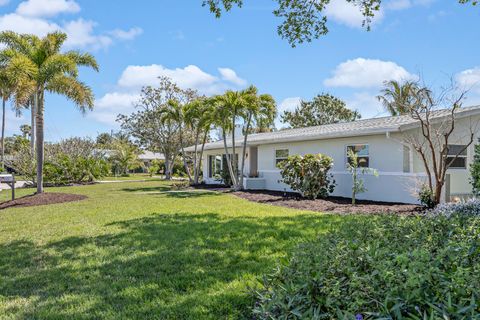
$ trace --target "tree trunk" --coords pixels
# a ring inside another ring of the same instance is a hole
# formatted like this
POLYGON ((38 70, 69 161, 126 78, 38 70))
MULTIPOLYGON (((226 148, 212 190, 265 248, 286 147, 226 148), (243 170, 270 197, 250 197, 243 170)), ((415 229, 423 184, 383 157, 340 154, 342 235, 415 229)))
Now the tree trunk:
POLYGON ((5 145, 4 143, 5 135, 6 113, 6 100, 4 97, 2 100, 2 121, 1 140, 1 171, 3 172, 5 168, 5 162, 4 164, 5 158, 5 153, 4 149, 5 145))
POLYGON ((193 164, 194 168, 193 177, 193 183, 194 185, 198 184, 198 174, 199 170, 198 163, 198 155, 197 155, 200 132, 200 131, 199 127, 198 127, 195 134, 195 140, 193 164))
POLYGON ((181 127, 180 130, 180 142, 181 146, 182 156, 184 167, 188 177, 190 185, 193 181, 192 176, 189 169, 185 154, 184 147, 182 131, 181 127))
POLYGON ((237 184, 233 169, 232 168, 232 163, 230 154, 228 153, 228 149, 227 145, 225 129, 224 131, 222 128, 223 134, 224 147, 225 151, 227 160, 227 166, 232 180, 232 184, 235 186, 237 184))
POLYGON ((170 160, 170 155, 169 153, 165 153, 165 179, 167 180, 171 180, 171 174, 170 167, 171 169, 170 160))
POLYGON ((36 100, 37 104, 36 108, 36 144, 37 166, 37 194, 40 194, 44 192, 43 183, 43 178, 44 156, 44 101, 43 92, 38 91, 38 96, 36 100))
POLYGON ((36 128, 35 121, 36 108, 37 100, 37 96, 35 93, 34 98, 34 100, 30 102, 31 106, 31 129, 30 140, 31 154, 33 158, 35 154, 35 136, 36 138, 35 129, 36 128))
POLYGON ((199 157, 199 164, 198 162, 199 169, 197 173, 197 185, 198 183, 199 177, 201 166, 202 168, 202 162, 203 158, 204 148, 206 143, 208 132, 209 131, 205 131, 204 138, 203 136, 202 144, 199 157))
POLYGON ((434 200, 436 205, 438 205, 441 201, 442 192, 443 188, 444 181, 437 181, 435 187, 434 200))
POLYGON ((240 181, 238 185, 237 186, 237 190, 239 190, 243 189, 244 174, 245 160, 246 155, 246 151, 247 145, 246 147, 248 134, 250 128, 251 118, 251 114, 248 119, 246 129, 244 134, 244 138, 242 152, 241 168, 240 173, 240 181))

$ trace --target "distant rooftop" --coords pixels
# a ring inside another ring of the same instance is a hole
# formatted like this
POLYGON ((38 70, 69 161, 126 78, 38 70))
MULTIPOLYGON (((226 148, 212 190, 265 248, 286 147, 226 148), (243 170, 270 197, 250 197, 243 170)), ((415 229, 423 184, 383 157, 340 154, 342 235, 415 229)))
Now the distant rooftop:
MULTIPOLYGON (((265 133, 252 134, 248 135, 247 145, 252 146, 270 143, 292 142, 296 141, 315 140, 363 135, 370 135, 388 132, 398 132, 405 128, 418 124, 418 121, 407 115, 401 116, 392 116, 366 119, 343 123, 339 123, 309 127, 283 130, 265 133)), ((480 114, 480 106, 474 106, 457 109, 456 115, 466 116, 470 114, 480 114)), ((205 144, 205 150, 219 149, 224 148, 223 140, 205 144)), ((450 110, 445 109, 432 112, 434 118, 441 118, 449 115, 450 110)), ((240 137, 235 141, 238 146, 243 146, 243 139, 240 137)), ((194 151, 194 146, 184 149, 188 152, 194 151)), ((227 146, 231 147, 231 141, 227 140, 227 146)))

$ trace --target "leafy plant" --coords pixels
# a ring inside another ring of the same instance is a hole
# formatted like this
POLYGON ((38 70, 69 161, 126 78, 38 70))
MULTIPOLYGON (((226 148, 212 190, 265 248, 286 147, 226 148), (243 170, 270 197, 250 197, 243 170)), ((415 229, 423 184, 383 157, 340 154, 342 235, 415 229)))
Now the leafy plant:
POLYGON ((359 174, 363 175, 369 173, 373 173, 374 176, 378 176, 378 172, 374 169, 363 167, 360 166, 358 155, 356 152, 350 149, 347 153, 349 160, 347 163, 347 170, 351 173, 352 177, 352 205, 356 205, 356 198, 357 194, 363 193, 367 191, 367 189, 365 186, 364 179, 359 176, 359 174))
POLYGON ((303 156, 297 155, 288 157, 285 161, 280 162, 279 166, 281 170, 282 182, 288 185, 294 190, 300 192, 305 197, 313 199, 326 196, 334 191, 335 183, 332 175, 327 172, 333 167, 333 159, 325 155, 319 154, 307 154, 303 156))
POLYGON ((359 216, 350 216, 346 222, 315 240, 300 245, 289 260, 264 277, 254 293, 256 301, 253 310, 255 319, 480 319, 480 248, 479 243, 480 221, 477 217, 455 214, 449 217, 441 216, 431 219, 420 217, 399 218, 395 217, 373 217, 367 220, 359 216))
MULTIPOLYGON (((480 144, 479 142, 475 147, 475 152, 473 161, 470 168, 471 178, 471 183, 473 188, 473 192, 476 196, 480 196, 480 144)), ((480 142, 480 138, 479 141, 480 142)))
POLYGON ((465 202, 453 203, 444 203, 439 205, 432 210, 428 211, 427 215, 431 217, 436 217, 440 216, 447 217, 451 217, 456 215, 469 216, 473 216, 480 217, 480 199, 471 199, 465 202))
POLYGON ((435 207, 436 205, 435 197, 433 191, 425 184, 421 186, 418 196, 419 196, 419 200, 422 205, 430 209, 435 207))

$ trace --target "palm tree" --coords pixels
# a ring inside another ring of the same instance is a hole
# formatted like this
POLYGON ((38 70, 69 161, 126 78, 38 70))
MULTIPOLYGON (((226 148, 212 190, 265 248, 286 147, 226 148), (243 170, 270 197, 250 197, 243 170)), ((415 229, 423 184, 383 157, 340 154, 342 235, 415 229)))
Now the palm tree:
POLYGON ((415 82, 407 81, 403 83, 393 80, 392 80, 385 83, 385 87, 381 91, 381 95, 377 96, 377 98, 382 104, 389 113, 393 116, 408 114, 412 105, 412 91, 418 87, 415 82))
POLYGON ((199 177, 201 169, 201 163, 205 144, 207 140, 212 124, 214 120, 213 99, 208 99, 204 97, 200 97, 185 105, 183 110, 185 126, 194 131, 194 140, 195 138, 193 161, 194 170, 193 175, 193 184, 195 185, 199 183, 199 177), (198 155, 198 147, 200 145, 200 152, 198 155))
POLYGON ((11 54, 10 63, 17 68, 19 72, 28 73, 34 84, 34 89, 36 136, 37 180, 37 193, 43 193, 44 140, 44 102, 45 92, 60 94, 73 101, 82 112, 92 109, 94 104, 94 97, 90 87, 78 80, 78 66, 86 66, 98 71, 98 65, 92 54, 73 51, 62 52, 62 47, 67 38, 67 34, 60 32, 50 33, 41 39, 33 35, 22 35, 9 31, 0 32, 0 42, 6 45, 11 54))

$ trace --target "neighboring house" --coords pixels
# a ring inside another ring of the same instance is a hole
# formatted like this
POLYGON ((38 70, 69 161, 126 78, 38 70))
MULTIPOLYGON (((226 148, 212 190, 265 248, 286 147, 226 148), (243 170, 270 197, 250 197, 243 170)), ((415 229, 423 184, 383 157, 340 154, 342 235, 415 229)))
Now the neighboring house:
POLYGON ((146 168, 150 167, 153 161, 155 160, 160 161, 164 161, 165 159, 164 155, 160 153, 150 152, 152 151, 145 150, 143 153, 138 156, 138 159, 143 163, 143 167, 146 168))
MULTIPOLYGON (((408 116, 395 116, 361 120, 353 122, 284 130, 273 132, 248 135, 244 185, 245 189, 290 190, 288 186, 280 182, 281 176, 276 164, 291 155, 313 153, 321 153, 332 157, 334 161, 332 172, 337 183, 333 196, 351 197, 352 179, 347 170, 347 150, 352 147, 357 150, 362 161, 365 165, 378 171, 378 178, 371 174, 365 175, 365 185, 368 191, 359 195, 359 199, 408 203, 417 203, 418 187, 427 181, 423 163, 416 152, 405 141, 405 136, 420 135, 419 122, 408 116)), ((471 145, 466 152, 450 167, 444 197, 445 201, 457 196, 463 197, 471 194, 471 187, 469 183, 469 166, 473 159, 474 145, 471 145)), ((452 150, 468 143, 469 134, 471 129, 475 130, 475 143, 479 137, 480 107, 460 108, 455 114, 456 120, 455 130, 450 140, 452 150)), ((207 184, 218 183, 221 170, 225 169, 225 159, 223 141, 216 141, 205 145, 203 164, 204 180, 207 184)), ((449 110, 441 110, 434 113, 435 120, 440 121, 448 114, 449 110)), ((242 151, 243 137, 239 137, 236 143, 237 157, 242 151)), ((193 147, 189 147, 185 151, 193 151, 193 147)), ((230 147, 231 141, 226 143, 230 147)))

